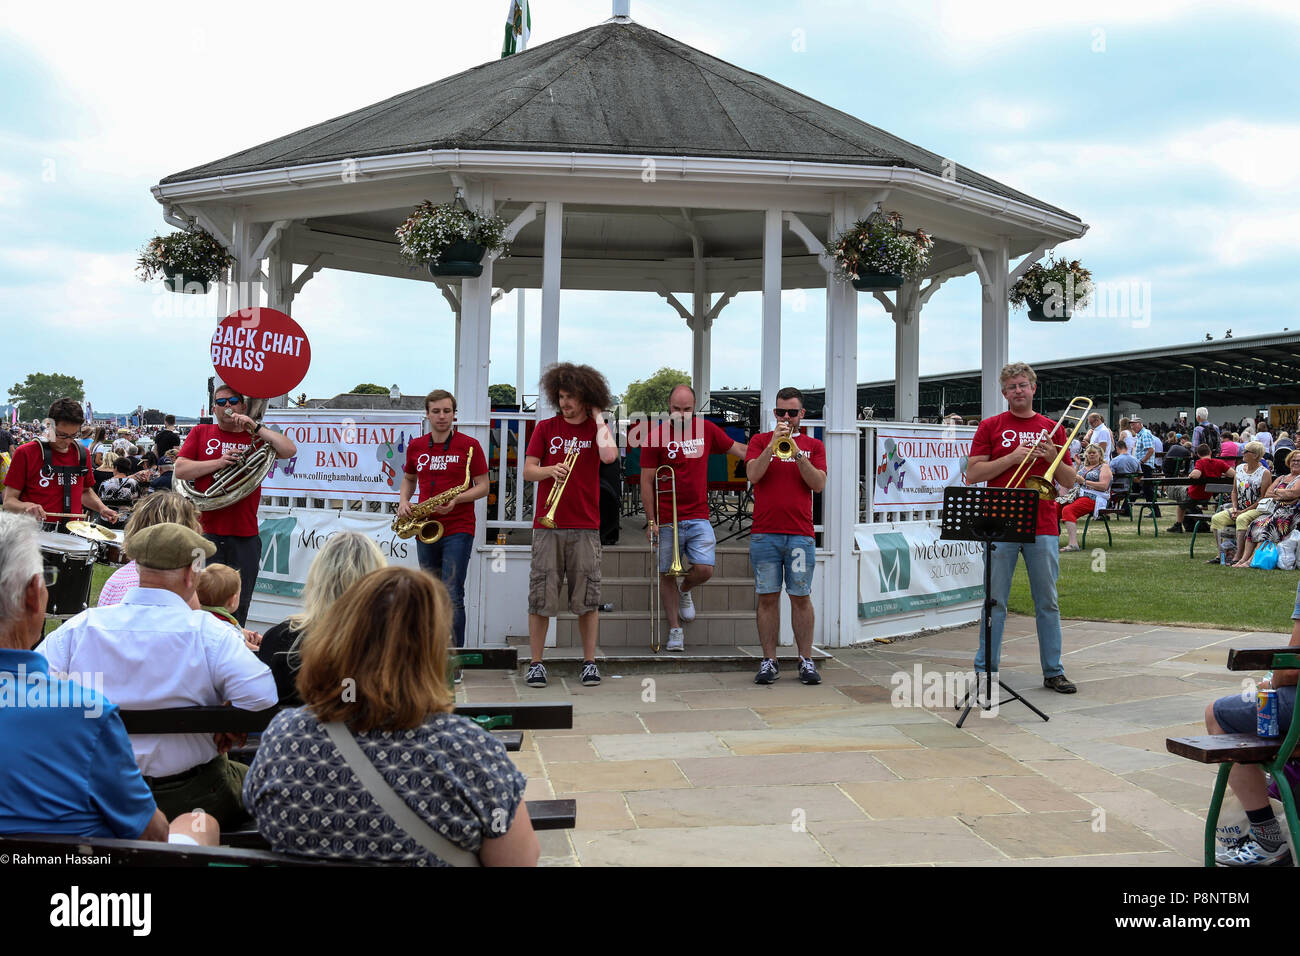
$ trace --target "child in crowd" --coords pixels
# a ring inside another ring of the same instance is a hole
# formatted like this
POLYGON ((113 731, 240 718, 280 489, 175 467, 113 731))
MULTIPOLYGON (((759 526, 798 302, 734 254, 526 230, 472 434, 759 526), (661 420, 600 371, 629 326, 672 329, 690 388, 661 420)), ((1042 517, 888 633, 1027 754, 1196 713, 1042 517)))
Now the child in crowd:
POLYGON ((241 593, 241 581, 238 571, 231 567, 220 563, 208 564, 199 574, 195 585, 200 607, 239 629, 239 625, 234 613, 238 609, 241 593))

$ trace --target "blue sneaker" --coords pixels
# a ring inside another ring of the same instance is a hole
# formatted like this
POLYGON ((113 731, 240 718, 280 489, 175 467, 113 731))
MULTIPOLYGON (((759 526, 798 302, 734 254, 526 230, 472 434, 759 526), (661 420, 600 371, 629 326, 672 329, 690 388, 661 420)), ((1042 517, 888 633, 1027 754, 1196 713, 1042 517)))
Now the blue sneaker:
POLYGON ((766 685, 771 684, 779 678, 779 666, 776 660, 766 658, 761 661, 759 670, 754 680, 755 684, 766 685))

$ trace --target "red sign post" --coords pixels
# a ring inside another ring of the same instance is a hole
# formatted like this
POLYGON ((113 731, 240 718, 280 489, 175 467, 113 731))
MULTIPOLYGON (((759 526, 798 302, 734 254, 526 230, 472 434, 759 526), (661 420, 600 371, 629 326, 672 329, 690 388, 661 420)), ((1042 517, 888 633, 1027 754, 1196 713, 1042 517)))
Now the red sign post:
POLYGON ((211 339, 211 356, 215 372, 221 380, 245 396, 256 398, 272 398, 287 394, 303 381, 310 363, 310 344, 302 328, 287 314, 271 308, 256 308, 232 313, 219 323, 211 339))

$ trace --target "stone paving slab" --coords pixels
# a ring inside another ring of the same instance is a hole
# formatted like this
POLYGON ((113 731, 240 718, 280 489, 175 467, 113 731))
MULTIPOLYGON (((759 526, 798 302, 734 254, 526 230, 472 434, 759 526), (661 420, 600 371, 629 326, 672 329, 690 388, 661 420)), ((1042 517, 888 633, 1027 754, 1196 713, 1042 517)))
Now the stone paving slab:
POLYGON ((1215 770, 1167 754, 1164 738, 1200 731, 1204 707, 1216 697, 1239 690, 1241 677, 1223 669, 1228 647, 1283 643, 1286 636, 1145 625, 1069 621, 1062 625, 1068 674, 1080 687, 1075 696, 1042 689, 1033 619, 1011 616, 1004 648, 1002 678, 1052 717, 1045 723, 1018 702, 1004 700, 993 717, 975 710, 959 730, 951 705, 894 706, 901 675, 967 673, 979 635, 974 626, 859 648, 839 649, 822 665, 823 685, 804 687, 784 667, 782 681, 764 688, 743 672, 648 673, 584 689, 565 672, 543 691, 526 688, 519 676, 471 672, 459 694, 469 700, 561 700, 574 704, 574 728, 528 733, 516 762, 529 778, 528 798, 571 797, 579 804, 576 830, 541 834, 542 862, 547 866, 592 865, 1196 866, 1200 861, 1204 811, 1215 770))

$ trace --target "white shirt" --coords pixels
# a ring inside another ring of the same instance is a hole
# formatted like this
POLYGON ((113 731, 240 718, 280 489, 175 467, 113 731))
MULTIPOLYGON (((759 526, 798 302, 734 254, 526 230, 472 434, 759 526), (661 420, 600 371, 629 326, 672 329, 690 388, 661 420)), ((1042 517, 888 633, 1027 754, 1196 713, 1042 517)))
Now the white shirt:
MULTIPOLYGON (((102 675, 102 692, 107 699, 122 709, 160 709, 189 706, 217 706, 228 702, 245 710, 263 710, 279 702, 275 684, 269 669, 244 645, 242 634, 207 611, 191 610, 179 596, 167 590, 133 587, 119 605, 85 610, 49 635, 36 650, 47 658, 51 672, 102 675)), ((146 776, 162 777, 180 773, 216 758, 218 752, 211 734, 132 735, 130 739, 139 769, 146 776)))
POLYGON ((1104 425, 1099 425, 1093 430, 1091 443, 1100 445, 1104 444, 1105 448, 1104 457, 1111 457, 1114 453, 1114 444, 1110 430, 1104 425))
POLYGON ((1265 430, 1255 433, 1254 440, 1259 441, 1264 447, 1265 453, 1271 453, 1273 449, 1273 438, 1270 432, 1265 430))

